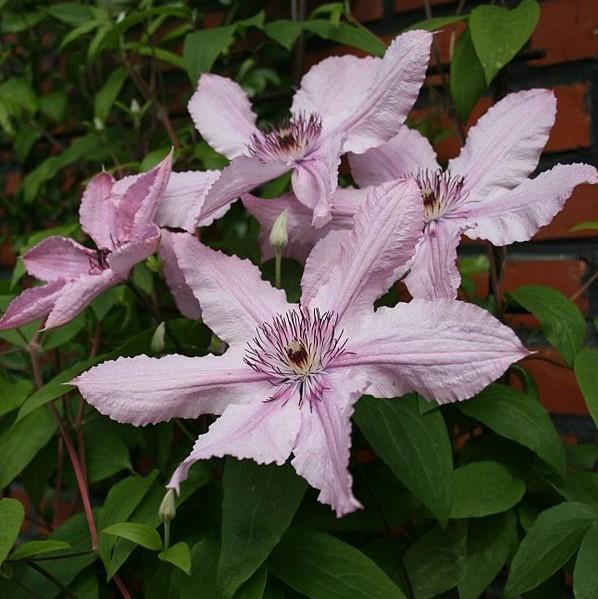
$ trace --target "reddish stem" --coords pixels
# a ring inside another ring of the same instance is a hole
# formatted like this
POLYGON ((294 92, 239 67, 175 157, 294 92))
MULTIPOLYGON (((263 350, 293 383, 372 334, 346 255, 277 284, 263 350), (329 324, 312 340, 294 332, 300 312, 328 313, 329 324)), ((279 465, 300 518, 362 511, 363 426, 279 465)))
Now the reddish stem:
POLYGON ((119 575, 115 574, 113 577, 113 579, 115 583, 122 595, 124 599, 131 599, 131 596, 119 575))

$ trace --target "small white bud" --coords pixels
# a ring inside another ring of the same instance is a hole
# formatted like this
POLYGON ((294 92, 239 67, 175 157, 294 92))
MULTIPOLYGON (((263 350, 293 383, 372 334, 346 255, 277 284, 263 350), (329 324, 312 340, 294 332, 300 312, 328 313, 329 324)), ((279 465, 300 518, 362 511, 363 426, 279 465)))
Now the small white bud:
POLYGON ((276 252, 281 252, 281 250, 285 248, 288 242, 288 234, 287 230, 288 218, 288 211, 285 209, 276 219, 272 227, 269 238, 270 243, 276 252))
POLYGON ((136 98, 131 99, 130 107, 130 111, 134 114, 136 114, 140 112, 141 108, 139 103, 136 98))
POLYGON ((104 130, 104 125, 103 121, 99 118, 98 117, 94 117, 93 121, 94 127, 97 131, 101 131, 104 130))
POLYGON ((152 337, 150 345, 151 351, 154 353, 160 353, 164 350, 165 346, 165 322, 160 322, 155 331, 152 337))
POLYGON ((125 11, 121 11, 117 16, 116 21, 116 23, 121 23, 126 17, 126 13, 125 11))
POLYGON ((176 512, 175 497, 175 493, 173 489, 169 489, 166 493, 160 505, 159 510, 159 517, 163 523, 169 523, 175 518, 176 512))

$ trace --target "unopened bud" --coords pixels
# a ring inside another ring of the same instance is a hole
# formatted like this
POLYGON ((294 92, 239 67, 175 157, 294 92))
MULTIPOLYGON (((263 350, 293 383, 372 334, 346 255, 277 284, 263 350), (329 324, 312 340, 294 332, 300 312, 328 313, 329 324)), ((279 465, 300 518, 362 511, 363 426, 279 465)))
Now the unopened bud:
POLYGON ((175 497, 175 492, 173 489, 169 489, 166 493, 160 505, 159 510, 159 517, 163 523, 170 523, 174 519, 176 514, 175 497))
POLYGON ((97 131, 101 131, 104 129, 104 125, 103 121, 99 118, 98 117, 94 117, 93 121, 94 127, 97 131))
POLYGON ((151 351, 154 353, 160 353, 164 350, 165 346, 165 322, 160 322, 155 331, 152 337, 150 345, 151 351))
POLYGON ((276 219, 273 225, 269 238, 270 243, 276 252, 279 252, 286 247, 288 240, 287 223, 288 225, 288 211, 285 209, 276 219))
POLYGON ((130 111, 135 114, 139 113, 141 109, 139 103, 136 98, 131 99, 130 107, 130 111))
POLYGON ((116 21, 116 23, 121 23, 126 17, 126 13, 125 11, 121 11, 117 16, 116 21))

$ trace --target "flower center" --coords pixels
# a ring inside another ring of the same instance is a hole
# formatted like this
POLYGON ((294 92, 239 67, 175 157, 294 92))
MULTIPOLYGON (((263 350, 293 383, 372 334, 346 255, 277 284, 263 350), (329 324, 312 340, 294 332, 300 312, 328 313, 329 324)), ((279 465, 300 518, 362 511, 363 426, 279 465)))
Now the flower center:
POLYGON ((109 264, 107 259, 111 251, 105 248, 100 249, 96 249, 96 253, 95 257, 89 257, 89 263, 90 267, 88 273, 91 274, 98 274, 109 268, 109 264))
POLYGON ((290 162, 303 158, 319 139, 322 129, 321 117, 315 113, 311 114, 299 113, 288 118, 278 126, 261 134, 254 134, 248 146, 249 154, 263 161, 274 159, 279 159, 290 162))
POLYGON ((344 352, 347 341, 342 330, 337 331, 338 316, 332 312, 320 313, 318 309, 308 310, 302 308, 277 315, 273 320, 258 327, 255 338, 247 344, 244 360, 253 370, 265 374, 276 388, 270 400, 282 399, 285 403, 298 394, 300 405, 305 399, 309 402, 320 399, 325 386, 325 372, 328 365, 344 352))
POLYGON ((423 169, 417 172, 415 179, 422 193, 424 205, 424 214, 426 222, 432 221, 444 216, 446 217, 466 199, 467 195, 463 190, 464 182, 463 177, 456 177, 451 175, 450 171, 423 169))

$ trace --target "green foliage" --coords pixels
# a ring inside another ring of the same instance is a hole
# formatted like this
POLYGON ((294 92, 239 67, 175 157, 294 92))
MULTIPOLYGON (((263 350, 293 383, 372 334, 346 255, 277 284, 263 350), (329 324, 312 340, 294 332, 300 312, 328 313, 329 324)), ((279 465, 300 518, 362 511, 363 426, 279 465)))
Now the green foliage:
POLYGON ((588 410, 592 417, 597 427, 598 425, 598 350, 586 348, 579 353, 575 359, 574 368, 578 383, 585 399, 588 410))
POLYGON ((10 556, 10 560, 21 560, 25 559, 50 552, 52 552, 71 549, 71 545, 67 542, 56 540, 40 540, 26 542, 20 545, 13 550, 10 556))
POLYGON ((157 551, 162 548, 162 541, 158 533, 152 528, 144 524, 138 523, 128 523, 127 522, 114 524, 102 530, 103 533, 125 539, 150 550, 157 551))
POLYGON ((4 498, 0 500, 0 565, 4 562, 16 540, 25 514, 22 503, 17 500, 9 498, 4 498))

